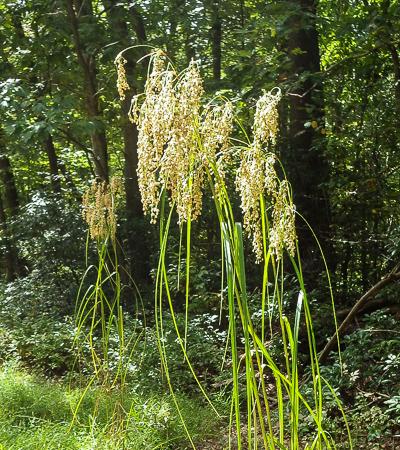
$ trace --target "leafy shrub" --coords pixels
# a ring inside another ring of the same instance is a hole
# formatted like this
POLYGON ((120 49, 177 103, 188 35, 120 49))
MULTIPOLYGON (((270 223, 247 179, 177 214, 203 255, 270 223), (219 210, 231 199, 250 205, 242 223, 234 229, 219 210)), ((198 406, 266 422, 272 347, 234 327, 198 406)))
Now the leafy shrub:
MULTIPOLYGON (((221 380, 229 377, 229 372, 220 370, 223 359, 226 332, 219 330, 217 325, 218 316, 210 314, 199 314, 190 319, 188 326, 187 355, 199 380, 207 387, 212 387, 215 383, 219 384, 221 380)), ((174 386, 178 391, 191 392, 196 387, 196 383, 183 356, 182 350, 176 335, 171 316, 166 314, 164 322, 164 336, 163 343, 168 353, 168 365, 174 386)), ((165 380, 161 366, 156 330, 148 327, 146 331, 145 339, 141 340, 135 353, 141 359, 140 368, 134 375, 134 380, 138 377, 142 380, 140 384, 154 390, 155 385, 161 387, 160 380, 165 380)), ((176 318, 183 335, 184 322, 184 315, 179 313, 176 318)))
MULTIPOLYGON (((400 365, 400 328, 399 321, 386 310, 379 310, 364 317, 362 327, 356 330, 342 340, 344 347, 342 353, 343 371, 337 362, 321 368, 322 373, 336 389, 338 394, 351 408, 348 418, 353 430, 354 437, 360 448, 372 448, 386 438, 399 433, 400 429, 400 393, 398 385, 400 365), (367 431, 364 424, 368 424, 367 431)), ((327 414, 332 419, 338 415, 333 400, 327 414)), ((339 427, 339 421, 334 420, 335 426, 339 427)))

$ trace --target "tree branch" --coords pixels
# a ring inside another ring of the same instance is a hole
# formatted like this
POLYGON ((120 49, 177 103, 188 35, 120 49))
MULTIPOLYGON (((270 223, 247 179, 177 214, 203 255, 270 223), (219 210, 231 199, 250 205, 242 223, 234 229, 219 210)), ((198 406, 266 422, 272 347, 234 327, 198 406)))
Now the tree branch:
POLYGON ((319 362, 322 363, 325 361, 329 353, 337 342, 337 338, 343 334, 349 324, 359 311, 359 310, 363 308, 370 299, 375 297, 383 288, 392 283, 400 280, 400 263, 394 269, 371 288, 359 299, 347 315, 341 324, 337 331, 330 339, 322 351, 319 356, 319 362))

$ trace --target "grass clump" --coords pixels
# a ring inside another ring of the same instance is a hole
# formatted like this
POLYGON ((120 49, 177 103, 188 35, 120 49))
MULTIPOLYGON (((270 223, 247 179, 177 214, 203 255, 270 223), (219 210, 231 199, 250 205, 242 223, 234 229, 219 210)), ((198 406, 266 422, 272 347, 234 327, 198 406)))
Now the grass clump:
MULTIPOLYGON (((150 222, 159 224, 159 255, 155 277, 154 302, 156 338, 162 365, 162 376, 168 386, 175 414, 162 402, 154 416, 157 432, 153 432, 148 415, 135 404, 125 405, 131 386, 128 377, 129 368, 138 347, 137 330, 127 329, 121 294, 123 270, 120 262, 116 229, 116 208, 118 197, 113 185, 96 181, 83 202, 85 217, 98 248, 98 263, 88 267, 85 277, 93 271, 97 280, 86 290, 80 289, 76 312, 77 324, 76 347, 81 355, 83 349, 89 349, 93 376, 73 410, 77 422, 91 396, 90 385, 100 384, 103 392, 119 392, 119 398, 110 410, 106 398, 94 403, 97 424, 112 423, 115 435, 129 441, 133 426, 136 440, 147 435, 147 431, 138 434, 137 427, 144 425, 144 430, 151 430, 152 445, 179 448, 179 433, 170 432, 172 426, 184 433, 188 447, 198 448, 198 428, 193 426, 190 402, 181 401, 178 386, 174 385, 174 367, 167 347, 168 337, 167 321, 172 322, 181 358, 217 422, 221 416, 197 371, 190 354, 193 344, 190 333, 192 225, 201 215, 205 194, 211 194, 220 235, 221 265, 221 316, 226 312, 229 322, 221 367, 231 368, 230 401, 223 413, 229 417, 228 448, 266 450, 312 448, 318 450, 336 448, 335 440, 326 430, 324 406, 327 392, 332 394, 346 428, 350 450, 352 445, 347 421, 338 396, 326 380, 321 376, 311 311, 304 279, 296 230, 296 212, 290 185, 274 151, 278 127, 278 104, 281 97, 280 89, 264 93, 256 103, 251 134, 236 120, 232 103, 221 96, 205 103, 202 79, 197 65, 193 60, 185 71, 178 73, 162 51, 155 51, 150 55, 150 67, 144 93, 133 98, 129 116, 138 127, 138 181, 144 212, 150 216, 150 222), (184 265, 184 280, 177 280, 184 288, 183 310, 184 324, 179 323, 168 271, 171 257, 169 241, 175 212, 180 233, 177 267, 184 265), (257 329, 253 321, 253 309, 249 296, 245 251, 245 238, 250 239, 255 261, 263 266, 259 273, 257 310, 261 309, 261 324, 257 329), (301 327, 306 338, 312 388, 308 396, 302 387, 299 345, 301 327), (292 298, 293 312, 289 317, 284 310, 287 264, 296 279, 296 288, 292 298), (116 369, 111 371, 110 348, 113 329, 117 331, 116 369), (236 168, 235 184, 240 200, 240 209, 234 203, 228 176, 236 168), (280 344, 277 359, 267 344, 274 337, 280 344), (277 318, 276 330, 272 330, 273 312, 277 318), (310 425, 303 433, 303 421, 310 425), (153 442, 162 435, 164 441, 153 442)), ((120 66, 119 91, 124 90, 123 73, 120 66)), ((143 305, 138 291, 136 305, 138 314, 143 305)), ((148 441, 139 444, 147 449, 148 441)), ((336 325, 334 308, 331 314, 336 325)))
MULTIPOLYGON (((201 215, 205 194, 211 193, 220 235, 221 263, 221 307, 228 312, 229 324, 223 366, 229 361, 232 375, 229 435, 229 449, 234 445, 239 449, 297 450, 304 447, 318 450, 335 448, 334 439, 326 432, 324 417, 325 387, 331 392, 342 415, 348 434, 349 448, 353 446, 342 406, 330 385, 321 377, 309 300, 302 271, 301 259, 296 231, 296 212, 290 185, 274 151, 278 128, 278 104, 281 97, 280 88, 263 94, 257 101, 251 133, 236 119, 232 103, 222 96, 205 102, 202 79, 197 64, 193 61, 179 74, 162 51, 151 52, 149 73, 143 94, 133 97, 130 118, 138 126, 138 179, 144 212, 148 214, 152 223, 159 222, 159 257, 155 283, 155 320, 161 359, 167 382, 192 448, 197 448, 186 424, 187 417, 179 407, 173 382, 173 371, 169 362, 165 326, 166 311, 171 316, 182 355, 203 396, 218 415, 189 357, 191 342, 188 335, 191 292, 192 225, 201 215), (182 264, 181 255, 185 257, 184 303, 185 321, 183 329, 178 325, 168 270, 170 259, 169 242, 175 212, 181 235, 178 256, 178 268, 182 264), (255 329, 249 295, 245 250, 245 237, 249 238, 256 261, 263 266, 259 289, 258 305, 261 309, 261 329, 255 329), (299 352, 300 326, 305 331, 312 384, 311 394, 307 399, 301 387, 299 352), (296 278, 296 292, 292 299, 294 313, 290 319, 284 312, 283 303, 286 287, 287 264, 296 278), (273 338, 272 310, 278 312, 278 327, 275 333, 281 343, 279 360, 271 354, 267 341, 273 338), (241 211, 236 207, 227 175, 234 171, 241 211), (303 435, 301 426, 305 419, 310 423, 309 432, 303 435)), ((331 319, 336 323, 334 308, 331 319)))

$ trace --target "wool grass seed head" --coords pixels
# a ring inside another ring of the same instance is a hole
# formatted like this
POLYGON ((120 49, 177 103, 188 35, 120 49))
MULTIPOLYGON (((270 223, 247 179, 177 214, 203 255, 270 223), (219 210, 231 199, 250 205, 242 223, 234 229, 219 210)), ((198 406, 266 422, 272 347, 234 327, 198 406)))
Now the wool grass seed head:
POLYGON ((159 174, 163 154, 167 143, 171 138, 174 119, 176 98, 174 90, 174 80, 176 75, 167 65, 166 60, 162 53, 158 52, 153 55, 152 62, 152 70, 146 82, 144 95, 133 98, 130 117, 138 125, 138 161, 137 174, 144 212, 150 214, 152 223, 155 223, 159 212, 159 200, 161 185, 159 174), (139 103, 143 97, 141 105, 139 103))
POLYGON ((128 61, 120 55, 119 54, 115 60, 115 63, 117 67, 117 88, 119 96, 121 101, 125 99, 125 91, 129 91, 130 87, 127 81, 127 78, 125 69, 125 65, 128 61))
POLYGON ((262 224, 260 200, 266 193, 272 209, 273 222, 269 237, 269 248, 277 258, 281 258, 284 247, 292 255, 294 254, 296 241, 294 205, 291 200, 289 186, 286 181, 280 182, 274 166, 276 161, 276 156, 272 153, 266 151, 263 147, 275 143, 279 125, 279 120, 277 107, 282 92, 278 89, 276 93, 268 92, 264 93, 257 102, 253 126, 253 142, 247 150, 242 152, 241 162, 236 179, 236 186, 240 194, 243 216, 244 228, 251 237, 253 248, 257 262, 261 262, 263 255, 263 245, 262 224))
POLYGON ((230 161, 230 154, 229 150, 230 144, 230 137, 233 130, 233 106, 231 102, 227 101, 220 105, 208 105, 204 108, 200 130, 203 153, 202 157, 206 166, 210 161, 215 162, 215 166, 218 172, 218 178, 215 182, 216 193, 219 195, 220 188, 219 184, 225 179, 225 168, 230 161))
POLYGON ((165 149, 160 170, 160 178, 164 186, 169 190, 171 202, 175 203, 180 223, 184 222, 190 219, 194 220, 201 214, 202 198, 202 190, 204 174, 201 165, 201 158, 199 154, 198 137, 198 128, 200 120, 201 101, 204 91, 201 77, 197 65, 192 61, 187 69, 183 73, 174 86, 175 104, 169 142, 165 149))
POLYGON ((263 253, 263 242, 261 228, 260 198, 264 195, 265 187, 266 160, 261 148, 253 145, 246 150, 243 149, 241 163, 236 178, 236 186, 241 198, 241 207, 243 215, 243 224, 246 231, 252 238, 253 249, 257 261, 261 261, 263 253))
POLYGON ((277 106, 281 98, 281 90, 276 87, 276 92, 270 91, 263 94, 258 100, 256 106, 256 110, 254 118, 253 129, 254 141, 256 145, 262 145, 268 143, 269 141, 273 144, 275 143, 279 128, 279 118, 277 106))
MULTIPOLYGON (((151 68, 143 94, 133 98, 130 117, 138 126, 138 180, 144 212, 150 214, 152 223, 157 221, 161 191, 165 189, 168 193, 170 204, 176 207, 179 223, 197 219, 201 213, 204 183, 207 179, 207 172, 214 174, 216 196, 222 191, 219 184, 224 183, 225 175, 224 167, 230 158, 230 136, 233 130, 233 105, 225 100, 221 105, 210 104, 203 106, 203 84, 197 64, 192 61, 186 70, 178 75, 161 50, 151 54, 151 68)), ((275 143, 279 126, 277 106, 281 96, 280 88, 263 94, 257 102, 253 127, 253 143, 246 149, 242 149, 240 164, 236 178, 236 187, 240 194, 244 228, 251 237, 257 261, 261 261, 263 256, 263 242, 260 203, 261 196, 267 195, 272 207, 272 229, 270 239, 270 249, 279 258, 284 247, 293 255, 295 246, 294 211, 287 185, 280 182, 274 167, 276 156, 264 148, 275 143)))
POLYGON ((204 152, 204 156, 215 158, 216 153, 218 152, 222 155, 229 147, 230 144, 229 139, 233 129, 233 106, 231 102, 226 102, 222 105, 207 105, 204 109, 200 131, 201 133, 202 144, 204 152))
POLYGON ((196 63, 191 62, 187 70, 180 75, 176 73, 162 52, 155 52, 152 58, 151 71, 146 84, 142 102, 139 106, 140 98, 136 97, 132 103, 131 117, 138 125, 138 181, 145 213, 150 213, 152 223, 156 221, 159 211, 159 201, 161 190, 165 188, 169 193, 170 202, 176 205, 180 224, 189 219, 195 220, 201 212, 204 171, 199 154, 198 138, 203 89, 203 83, 196 63))
POLYGON ((295 208, 291 200, 290 186, 286 180, 280 181, 279 189, 276 196, 274 204, 272 229, 270 233, 270 248, 272 253, 276 255, 278 259, 282 256, 285 247, 290 255, 294 256, 296 249, 296 241, 297 239, 295 225, 295 208))
POLYGON ((117 222, 117 209, 121 201, 123 192, 123 183, 121 177, 112 177, 109 183, 95 180, 83 195, 82 204, 83 208, 82 211, 83 217, 88 225, 91 238, 97 240, 104 240, 108 237, 115 241, 117 222))

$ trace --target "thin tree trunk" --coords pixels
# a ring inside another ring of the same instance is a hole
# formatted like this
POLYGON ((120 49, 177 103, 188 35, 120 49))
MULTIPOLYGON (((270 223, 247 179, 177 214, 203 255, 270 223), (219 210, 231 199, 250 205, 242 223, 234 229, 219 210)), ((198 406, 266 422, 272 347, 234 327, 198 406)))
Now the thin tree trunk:
POLYGON ((213 79, 218 82, 221 78, 222 54, 222 23, 220 11, 220 0, 212 0, 212 15, 211 38, 212 49, 213 69, 213 79))
MULTIPOLYGON (((129 266, 130 275, 144 282, 150 273, 149 253, 145 232, 146 226, 144 220, 137 176, 137 168, 138 162, 137 149, 138 133, 137 126, 128 120, 128 114, 131 103, 131 99, 137 92, 135 74, 137 70, 136 57, 138 52, 131 49, 123 53, 126 61, 125 70, 130 89, 125 93, 125 97, 121 102, 121 125, 124 143, 124 180, 126 199, 127 225, 126 229, 127 239, 127 248, 125 252, 125 256, 129 266)), ((110 27, 113 38, 117 44, 116 53, 130 46, 130 31, 128 27, 126 18, 127 12, 117 0, 104 0, 108 15, 110 27)), ((146 43, 146 34, 143 19, 137 7, 131 6, 129 10, 138 44, 146 43)))
MULTIPOLYGON (((147 41, 147 39, 143 17, 138 9, 133 5, 132 5, 129 10, 131 15, 133 19, 133 27, 139 44, 141 44, 147 41)), ((128 36, 122 36, 126 38, 128 36)))
POLYGON ((0 194, 0 229, 2 233, 3 237, 2 241, 4 252, 3 250, 4 266, 5 278, 7 282, 13 281, 19 274, 19 263, 16 251, 10 240, 7 223, 7 220, 3 204, 3 199, 0 194))
POLYGON ((49 163, 51 184, 54 192, 59 193, 61 192, 60 173, 59 165, 53 139, 51 134, 48 134, 45 140, 45 147, 49 163))
POLYGON ((0 185, 1 189, 0 200, 0 228, 3 232, 5 247, 4 257, 5 259, 5 268, 6 280, 11 281, 23 273, 22 263, 20 261, 15 247, 10 236, 8 224, 8 219, 13 218, 17 215, 19 204, 18 195, 13 172, 9 158, 5 153, 6 148, 5 145, 4 136, 0 128, 0 185))
MULTIPOLYGON (((52 137, 50 133, 48 133, 44 141, 44 146, 48 159, 49 163, 51 186, 52 184, 53 191, 57 193, 61 192, 61 185, 59 175, 59 170, 57 157, 52 137)), ((12 20, 15 31, 19 38, 19 40, 25 43, 25 45, 29 46, 29 40, 26 36, 23 28, 21 18, 19 14, 16 11, 12 16, 12 20)), ((50 83, 49 76, 43 83, 44 88, 39 91, 43 96, 47 90, 50 83)), ((34 79, 29 80, 33 83, 35 83, 35 79, 37 75, 32 69, 33 77, 34 79)), ((45 122, 46 118, 44 115, 40 114, 38 119, 45 122)), ((31 68, 33 69, 35 65, 31 64, 31 68)))
POLYGON ((240 0, 240 27, 242 32, 241 35, 241 49, 243 50, 245 49, 245 45, 244 34, 243 32, 245 27, 245 7, 244 0, 240 0))
POLYGON ((386 24, 388 28, 387 35, 386 37, 388 41, 387 47, 391 56, 392 61, 393 65, 393 69, 395 84, 395 94, 397 109, 400 113, 400 59, 398 50, 396 44, 393 40, 393 35, 394 37, 398 29, 393 24, 391 20, 390 6, 391 4, 390 0, 383 0, 381 3, 381 9, 380 13, 382 18, 386 19, 386 24))
POLYGON ((170 20, 169 25, 169 34, 170 38, 167 40, 166 44, 168 55, 171 59, 171 60, 175 60, 175 55, 177 50, 176 45, 177 27, 180 19, 184 13, 185 4, 185 0, 170 0, 169 5, 170 5, 169 16, 170 20))
MULTIPOLYGON (((126 61, 125 69, 127 78, 130 88, 125 94, 125 98, 121 101, 121 109, 122 115, 121 124, 124 142, 124 168, 126 199, 126 205, 128 212, 135 216, 142 216, 142 209, 138 184, 136 171, 138 162, 137 155, 137 143, 138 135, 137 126, 129 121, 128 116, 132 97, 137 94, 136 87, 136 81, 134 76, 136 68, 135 54, 132 50, 128 50, 123 56, 126 61)), ((113 38, 117 43, 116 53, 129 47, 129 39, 130 33, 125 18, 126 12, 117 0, 105 0, 104 3, 107 7, 110 27, 113 38)), ((138 43, 142 44, 146 41, 146 37, 143 20, 136 8, 131 7, 129 11, 134 20, 135 31, 138 39, 138 43)))
POLYGON ((395 46, 390 44, 389 49, 393 64, 394 75, 395 83, 395 95, 397 104, 397 108, 400 113, 400 59, 399 54, 395 46))
MULTIPOLYGON (((96 125, 96 128, 91 134, 94 167, 96 175, 100 180, 107 181, 109 177, 107 143, 104 125, 102 121, 102 111, 100 105, 98 93, 97 70, 95 56, 87 51, 85 43, 82 42, 79 29, 79 21, 75 9, 73 0, 66 0, 68 17, 72 30, 73 36, 73 40, 79 64, 83 72, 85 85, 84 88, 86 110, 89 118, 93 120, 96 125)), ((92 4, 91 0, 85 0, 79 5, 80 15, 93 16, 92 4)))
POLYGON ((3 153, 0 153, 0 181, 3 187, 4 191, 4 198, 3 196, 4 205, 3 205, 7 215, 14 217, 17 213, 19 205, 19 201, 16 187, 14 177, 9 158, 3 153))
POLYGON ((350 265, 351 258, 353 254, 353 250, 352 247, 348 241, 345 245, 344 257, 343 257, 341 265, 341 282, 342 288, 341 293, 342 301, 346 301, 348 293, 349 263, 350 265))

